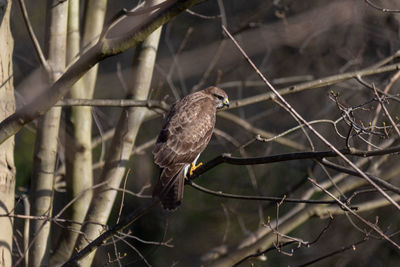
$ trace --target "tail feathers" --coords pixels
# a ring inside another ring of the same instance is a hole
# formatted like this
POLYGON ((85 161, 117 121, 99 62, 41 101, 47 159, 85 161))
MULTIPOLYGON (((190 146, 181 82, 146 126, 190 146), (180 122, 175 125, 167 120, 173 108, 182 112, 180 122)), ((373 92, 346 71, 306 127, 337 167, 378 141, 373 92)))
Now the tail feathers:
POLYGON ((177 174, 175 170, 167 169, 163 169, 160 176, 160 179, 155 188, 153 192, 153 197, 159 197, 162 204, 163 208, 167 210, 172 211, 176 210, 178 206, 180 206, 183 198, 184 186, 184 168, 179 168, 177 174), (172 179, 168 178, 172 176, 172 179))
POLYGON ((163 208, 169 210, 176 210, 178 206, 180 206, 182 202, 183 197, 184 185, 184 178, 183 171, 181 171, 177 174, 176 181, 169 190, 164 197, 160 199, 162 204, 163 208))

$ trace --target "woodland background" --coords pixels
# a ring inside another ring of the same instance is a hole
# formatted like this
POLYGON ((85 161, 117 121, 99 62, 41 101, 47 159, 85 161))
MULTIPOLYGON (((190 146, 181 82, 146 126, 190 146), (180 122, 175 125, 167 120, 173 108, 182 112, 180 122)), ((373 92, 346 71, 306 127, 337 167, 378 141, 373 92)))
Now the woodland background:
MULTIPOLYGON (((303 118, 365 173, 397 203, 400 199, 399 131, 400 55, 400 2, 395 0, 367 1, 337 0, 202 1, 175 16, 163 26, 159 38, 154 34, 143 43, 133 42, 122 46, 124 39, 138 40, 150 32, 138 30, 142 35, 133 36, 130 32, 154 11, 148 7, 165 1, 146 1, 144 11, 125 17, 119 12, 124 8, 129 10, 138 5, 138 1, 126 0, 51 1, 39 0, 25 2, 29 20, 44 56, 41 60, 29 34, 20 9, 20 1, 2 1, 0 19, 3 28, 10 24, 13 40, 0 35, 1 50, 9 53, 8 75, 4 65, 6 56, 1 58, 0 92, 2 96, 2 120, 12 113, 12 100, 15 95, 15 108, 19 110, 36 101, 26 113, 20 130, 16 128, 15 149, 10 141, 3 142, 2 167, 9 176, 1 175, 0 213, 2 266, 11 266, 10 253, 15 266, 55 266, 64 262, 102 233, 150 201, 151 191, 159 172, 153 161, 151 150, 160 129, 163 115, 169 104, 192 92, 214 84, 222 88, 229 94, 231 108, 218 113, 215 134, 199 160, 205 163, 219 157, 228 162, 200 170, 193 182, 205 188, 237 196, 215 196, 186 185, 183 205, 173 213, 165 212, 159 205, 149 209, 121 233, 114 235, 98 248, 94 259, 80 260, 81 266, 231 266, 235 264, 242 266, 346 266, 396 266, 400 264, 399 248, 400 209, 387 200, 306 126, 291 116, 288 106, 277 99, 224 31, 223 24, 261 72, 303 118), (85 54, 101 33, 103 22, 112 29, 105 34, 107 53, 85 63, 91 66, 98 62, 98 75, 93 70, 72 87, 62 79, 61 86, 69 89, 62 102, 42 92, 55 89, 54 82, 61 77, 77 77, 83 70, 64 74, 68 63, 85 54), (313 184, 310 178, 346 204, 340 205, 313 184), (278 197, 273 201, 240 199, 240 196, 278 197), (57 106, 39 120, 35 108, 46 110, 57 102, 57 106), (287 199, 322 201, 317 203, 289 203, 287 199), (84 106, 69 99, 93 99, 108 101, 87 101, 84 106), (369 225, 352 214, 347 208, 369 221, 369 225), (86 187, 84 196, 68 203, 86 187), (123 102, 118 99, 131 99, 140 101, 123 102), (3 90, 10 97, 6 103, 3 90), (91 204, 91 194, 98 205, 91 204), (10 17, 2 15, 10 9, 10 17), (316 152, 305 155, 296 152, 316 152), (380 231, 391 240, 385 240, 380 231)), ((199 2, 169 0, 160 10, 173 3, 199 2)))

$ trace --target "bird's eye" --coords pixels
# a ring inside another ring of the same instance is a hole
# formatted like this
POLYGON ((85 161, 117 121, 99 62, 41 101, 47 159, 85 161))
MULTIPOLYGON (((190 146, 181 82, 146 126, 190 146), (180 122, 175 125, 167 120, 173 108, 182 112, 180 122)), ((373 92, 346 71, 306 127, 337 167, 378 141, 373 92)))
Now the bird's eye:
POLYGON ((219 99, 219 100, 223 100, 224 98, 225 97, 215 94, 213 95, 219 99))

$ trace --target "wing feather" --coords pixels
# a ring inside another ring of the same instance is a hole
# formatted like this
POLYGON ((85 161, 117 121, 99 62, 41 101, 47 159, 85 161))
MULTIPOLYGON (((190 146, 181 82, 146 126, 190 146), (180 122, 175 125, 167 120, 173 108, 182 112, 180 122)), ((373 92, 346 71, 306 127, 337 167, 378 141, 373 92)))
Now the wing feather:
POLYGON ((165 209, 173 210, 180 204, 183 197, 184 181, 184 169, 188 164, 192 163, 195 159, 205 148, 210 141, 215 123, 215 117, 216 109, 215 105, 210 98, 200 93, 194 93, 184 98, 173 105, 167 115, 163 123, 163 126, 153 151, 155 163, 163 169, 161 173, 160 178, 153 192, 153 196, 159 197, 165 209))
POLYGON ((163 128, 158 138, 153 152, 156 164, 163 168, 167 167, 168 165, 182 163, 191 163, 196 157, 200 153, 204 150, 211 138, 215 122, 215 108, 210 99, 205 97, 200 99, 183 99, 175 104, 168 114, 163 124, 163 128))

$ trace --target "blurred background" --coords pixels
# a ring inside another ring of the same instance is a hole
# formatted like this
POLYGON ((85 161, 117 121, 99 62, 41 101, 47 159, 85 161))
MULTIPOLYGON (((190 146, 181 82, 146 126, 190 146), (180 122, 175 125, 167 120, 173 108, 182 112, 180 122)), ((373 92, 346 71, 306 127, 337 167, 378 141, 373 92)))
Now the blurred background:
MULTIPOLYGON (((256 65, 278 90, 331 76, 368 68, 395 54, 400 47, 400 14, 380 11, 373 8, 364 1, 340 0, 335 1, 321 0, 294 1, 286 0, 222 0, 203 2, 178 16, 163 27, 149 99, 163 100, 170 104, 183 96, 211 85, 218 85, 228 93, 232 107, 217 117, 216 131, 209 145, 199 159, 204 163, 225 152, 240 157, 257 157, 312 150, 309 140, 300 128, 284 136, 291 144, 273 141, 261 142, 255 138, 259 134, 264 137, 281 133, 299 125, 289 113, 270 99, 250 101, 247 105, 240 101, 256 96, 264 96, 269 90, 239 52, 230 39, 223 34, 221 24, 225 25, 256 65)), ((125 243, 117 242, 122 266, 147 266, 142 257, 152 266, 197 266, 214 261, 209 258, 213 248, 227 252, 234 251, 246 239, 250 238, 269 221, 293 211, 295 204, 283 203, 278 209, 276 203, 223 198, 209 195, 186 185, 183 204, 176 212, 168 213, 158 207, 130 226, 129 232, 136 237, 147 241, 168 243, 165 245, 156 245, 131 238, 127 239, 142 256, 125 243)), ((196 183, 213 190, 242 195, 255 195, 300 198, 312 186, 307 180, 307 176, 322 182, 339 173, 331 170, 325 172, 314 160, 294 160, 270 164, 241 166, 222 164, 196 178, 196 183)), ((307 121, 326 120, 330 123, 316 123, 314 127, 338 148, 344 148, 350 127, 346 120, 339 121, 334 128, 331 122, 340 119, 344 112, 338 106, 352 108, 354 123, 368 126, 374 118, 376 108, 379 104, 372 89, 353 79, 338 79, 330 85, 289 92, 284 97, 307 121)), ((333 219, 326 231, 322 231, 330 220, 328 215, 318 217, 314 214, 287 234, 311 242, 323 232, 318 241, 308 247, 299 247, 295 244, 265 253, 266 258, 252 258, 240 266, 296 266, 318 258, 364 239, 366 226, 349 215, 332 215, 333 219)), ((126 189, 140 194, 139 198, 125 193, 122 215, 132 212, 150 195, 159 171, 153 162, 152 145, 161 128, 162 114, 152 113, 141 126, 132 157, 129 162, 126 189)), ((14 60, 14 73, 17 107, 21 106, 36 94, 34 84, 39 65, 18 8, 15 3, 12 12, 12 31, 15 39, 14 60)), ((312 266, 400 266, 399 252, 387 242, 371 235, 368 240, 350 249, 316 263, 312 266)), ((134 48, 122 54, 100 61, 94 99, 125 99, 124 83, 130 84, 134 48)), ((35 126, 33 122, 17 134, 15 157, 17 172, 17 195, 28 190, 31 181, 35 126)), ((390 235, 399 230, 400 214, 392 205, 366 210, 361 215, 373 222, 379 217, 379 227, 390 235)), ((121 110, 118 106, 93 108, 93 139, 114 128, 121 110)), ((399 143, 393 130, 381 135, 353 131, 350 136, 351 145, 359 149, 367 150, 391 140, 393 145, 399 143)), ((34 29, 44 48, 45 0, 26 1, 34 29)), ((371 156, 362 168, 378 175, 389 172, 398 165, 398 155, 394 154, 384 158, 371 156)), ((118 266, 119 262, 113 261, 114 247, 111 242, 98 250, 93 266, 118 266)), ((397 72, 391 71, 363 77, 364 81, 382 90, 397 72)), ((138 1, 113 0, 108 3, 106 21, 123 8, 133 8, 138 1)), ((66 204, 62 170, 60 170, 60 188, 55 196, 55 213, 66 204)), ((95 180, 101 169, 95 165, 106 151, 109 141, 94 147, 95 180)), ((374 1, 374 3, 385 8, 400 9, 400 2, 395 0, 374 1)), ((398 101, 388 100, 387 107, 397 123, 399 109, 398 101)), ((120 192, 108 225, 115 224, 122 198, 120 192)), ((316 151, 329 150, 326 146, 307 130, 316 151)), ((52 230, 52 243, 56 244, 63 229, 55 224, 52 230)), ((356 199, 355 205, 379 197, 375 192, 356 199)), ((365 184, 345 192, 346 196, 371 187, 365 184)), ((394 80, 390 94, 396 97, 399 93, 399 82, 394 80)), ((68 150, 60 139, 60 166, 63 160, 62 151, 68 150)), ((400 185, 398 173, 389 180, 393 185, 400 185)), ((381 126, 388 119, 383 115, 374 123, 381 126)), ((399 61, 395 56, 388 64, 399 61)), ((400 241, 398 235, 393 235, 393 240, 400 241)), ((350 176, 345 179, 360 179, 350 176)))

